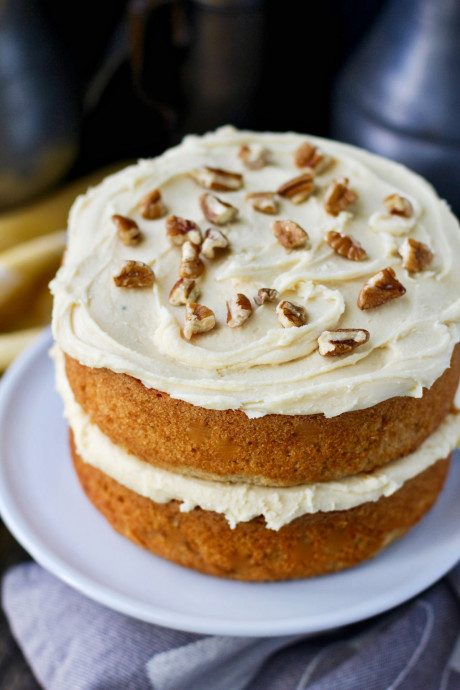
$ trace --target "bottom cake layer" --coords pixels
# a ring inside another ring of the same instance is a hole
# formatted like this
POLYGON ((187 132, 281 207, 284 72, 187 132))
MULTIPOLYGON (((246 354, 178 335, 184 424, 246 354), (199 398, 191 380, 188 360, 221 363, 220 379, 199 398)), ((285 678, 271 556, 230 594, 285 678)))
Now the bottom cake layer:
POLYGON ((372 557, 415 525, 434 504, 443 486, 450 463, 450 456, 437 462, 407 482, 393 494, 348 510, 314 513, 301 516, 277 530, 268 529, 262 516, 239 524, 232 529, 223 515, 197 508, 189 512, 180 512, 180 502, 157 503, 137 494, 81 459, 76 450, 71 432, 71 450, 77 475, 87 496, 118 532, 151 552, 181 565, 216 576, 249 581, 270 581, 309 577, 345 569, 372 557))

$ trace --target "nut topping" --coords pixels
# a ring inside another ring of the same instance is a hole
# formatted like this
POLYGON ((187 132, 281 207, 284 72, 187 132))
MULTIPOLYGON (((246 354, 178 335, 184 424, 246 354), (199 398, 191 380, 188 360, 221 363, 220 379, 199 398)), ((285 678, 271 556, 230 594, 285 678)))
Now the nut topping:
POLYGON ((313 192, 314 188, 314 177, 312 171, 306 171, 301 175, 290 180, 289 180, 278 188, 277 193, 281 196, 287 198, 295 204, 299 204, 307 200, 313 192))
POLYGON ((307 320, 305 309, 301 306, 286 300, 282 300, 277 306, 276 311, 278 319, 283 328, 298 327, 304 326, 307 320))
POLYGON ((331 157, 327 155, 317 147, 307 142, 303 142, 294 153, 294 161, 297 167, 302 168, 308 167, 314 170, 316 174, 320 174, 324 172, 329 168, 333 161, 331 157))
POLYGON ((238 213, 238 209, 226 202, 213 195, 205 193, 200 196, 199 201, 201 209, 206 219, 210 222, 219 225, 224 225, 235 220, 238 213))
POLYGON ((369 332, 364 329, 338 329, 331 331, 323 331, 318 338, 319 354, 323 356, 336 356, 348 353, 369 340, 369 332))
POLYGON ((394 271, 391 267, 387 267, 376 274, 367 281, 363 286, 360 292, 357 303, 359 308, 363 310, 377 307, 393 299, 403 296, 407 290, 397 279, 394 271))
POLYGON ((189 341, 194 334, 205 332, 213 329, 216 323, 215 316, 212 310, 203 305, 196 303, 187 303, 185 310, 185 322, 183 330, 184 337, 189 341))
POLYGON ((352 261, 361 261, 367 257, 367 253, 355 239, 348 235, 335 231, 331 230, 326 233, 326 240, 330 247, 333 248, 336 253, 352 261))
POLYGON ((412 238, 406 238, 399 248, 399 253, 403 259, 402 266, 410 272, 419 272, 428 268, 432 262, 434 257, 433 253, 427 245, 412 238))
POLYGON ((166 232, 167 236, 174 245, 179 246, 183 245, 187 241, 191 242, 196 245, 201 245, 202 239, 200 229, 198 225, 194 222, 174 215, 171 215, 166 218, 166 232))
POLYGON ((112 215, 113 221, 117 227, 118 235, 125 246, 136 246, 142 240, 142 234, 136 222, 133 219, 117 214, 112 215))
POLYGON ((152 220, 160 218, 166 213, 166 208, 163 202, 160 191, 158 189, 154 189, 141 200, 140 207, 140 212, 142 217, 149 220, 152 220))
POLYGON ((179 276, 182 278, 187 278, 192 279, 197 278, 204 272, 204 262, 199 258, 200 247, 188 241, 186 241, 182 246, 182 258, 179 269, 179 276))
POLYGON ((239 293, 227 302, 227 323, 229 327, 233 328, 242 326, 252 314, 252 307, 248 298, 243 293, 239 293))
POLYGON ((267 302, 272 302, 276 300, 278 296, 278 292, 276 289, 266 288, 261 288, 258 292, 256 297, 254 297, 254 302, 259 306, 267 302))
POLYGON ((278 203, 275 198, 275 192, 254 192, 246 195, 246 199, 251 205, 253 209, 262 213, 269 214, 276 214, 278 211, 278 203))
POLYGON ((268 161, 270 152, 260 144, 245 144, 241 146, 238 155, 247 169, 254 170, 258 170, 264 167, 268 161))
POLYGON ((280 220, 272 222, 272 231, 279 243, 287 249, 291 249, 305 245, 309 238, 307 233, 296 223, 290 220, 280 220))
POLYGON ((152 286, 155 278, 154 273, 150 266, 142 262, 138 261, 129 260, 124 262, 121 270, 119 274, 113 278, 116 286, 124 288, 146 288, 152 286))
POLYGON ((171 305, 178 306, 184 305, 190 302, 194 302, 200 297, 200 291, 194 280, 186 278, 181 278, 173 286, 169 294, 169 301, 171 305))
POLYGON ((349 182, 348 178, 341 178, 332 181, 326 192, 324 203, 324 207, 327 213, 336 216, 358 198, 356 192, 349 187, 349 182))
POLYGON ((213 167, 204 167, 199 169, 191 170, 189 174, 199 185, 208 190, 221 191, 235 191, 240 189, 243 185, 243 176, 240 174, 213 167))
POLYGON ((209 228, 206 232, 204 241, 202 247, 202 252, 204 256, 210 259, 214 259, 216 250, 220 249, 224 249, 229 246, 229 242, 227 238, 220 230, 213 228, 209 228))
POLYGON ((395 215, 404 217, 408 218, 412 216, 414 211, 413 206, 407 198, 395 193, 390 195, 384 199, 384 204, 388 213, 391 215, 395 215))

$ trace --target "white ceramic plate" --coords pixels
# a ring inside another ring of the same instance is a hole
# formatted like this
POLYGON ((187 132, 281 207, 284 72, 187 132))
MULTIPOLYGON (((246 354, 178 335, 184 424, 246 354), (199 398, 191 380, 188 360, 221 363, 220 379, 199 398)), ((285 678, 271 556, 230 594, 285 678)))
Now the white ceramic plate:
POLYGON ((190 571, 153 556, 115 533, 85 497, 74 474, 68 449, 66 424, 63 419, 61 402, 54 389, 53 370, 47 353, 51 342, 50 333, 45 333, 9 368, 0 385, 0 511, 5 523, 17 539, 41 565, 69 584, 100 603, 136 618, 174 628, 203 633, 260 636, 321 632, 368 618, 400 604, 432 584, 453 566, 460 557, 460 476, 459 457, 455 459, 446 487, 436 506, 418 526, 372 561, 344 572, 314 579, 280 583, 250 584, 222 580, 190 571))

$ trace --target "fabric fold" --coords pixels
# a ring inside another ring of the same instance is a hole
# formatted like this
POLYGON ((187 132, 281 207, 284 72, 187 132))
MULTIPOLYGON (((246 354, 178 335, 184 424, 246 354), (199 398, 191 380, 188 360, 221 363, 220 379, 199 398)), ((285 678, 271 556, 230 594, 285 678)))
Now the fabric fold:
POLYGON ((358 690, 426 690, 430 689, 460 690, 460 563, 441 581, 415 599, 379 617, 319 636, 311 637, 301 635, 263 638, 200 635, 167 629, 130 618, 107 608, 87 598, 45 571, 37 564, 30 562, 12 568, 4 577, 2 589, 3 607, 14 635, 37 679, 46 690, 358 690))

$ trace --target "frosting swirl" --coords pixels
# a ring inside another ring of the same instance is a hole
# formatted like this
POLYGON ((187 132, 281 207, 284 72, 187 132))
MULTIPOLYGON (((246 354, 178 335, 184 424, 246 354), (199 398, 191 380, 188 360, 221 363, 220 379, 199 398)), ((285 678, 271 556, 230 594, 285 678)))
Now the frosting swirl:
POLYGON ((144 160, 112 176, 77 200, 70 213, 67 257, 51 286, 54 294, 53 332, 62 349, 85 365, 130 374, 149 386, 198 406, 214 409, 240 409, 252 417, 270 413, 335 415, 373 405, 395 395, 421 396, 449 365, 453 347, 460 339, 460 275, 453 258, 460 255, 460 235, 457 220, 427 182, 402 166, 350 146, 303 135, 239 132, 228 126, 203 137, 188 136, 181 145, 152 160, 144 160), (140 214, 140 202, 153 188, 159 188, 169 213, 195 221, 203 231, 209 226, 198 201, 202 191, 188 172, 207 165, 243 174, 244 187, 215 194, 238 209, 238 218, 223 228, 231 247, 207 261, 200 281, 200 302, 215 312, 217 327, 188 341, 183 336, 184 307, 171 306, 167 297, 177 277, 182 252, 167 239, 164 218, 145 220, 140 214), (280 198, 278 213, 270 216, 255 210, 245 197, 250 192, 274 191, 299 173, 292 153, 307 139, 334 159, 334 164, 315 178, 315 192, 304 203, 294 204, 287 198, 280 198), (262 286, 278 290, 280 300, 289 300, 305 308, 308 322, 299 328, 282 328, 275 315, 276 302, 259 306, 241 328, 229 328, 226 323, 226 301, 241 292, 252 300, 262 286), (405 295, 377 308, 361 311, 356 302, 363 283, 385 267, 391 267, 407 290, 405 295), (339 328, 366 329, 370 334, 369 342, 341 357, 322 357, 317 350, 320 332, 339 328), (118 289, 112 281, 122 262, 129 259, 146 263, 155 270, 154 288, 135 290, 118 289), (429 269, 413 275, 404 270, 397 249, 407 236, 427 244, 435 256, 429 269), (348 178, 358 200, 334 217, 324 211, 324 197, 330 181, 337 178, 348 178), (331 249, 324 237, 330 229, 352 235, 368 253, 364 261, 349 261, 331 249), (291 219, 308 233, 308 243, 295 249, 285 249, 271 232, 271 223, 278 219, 291 219), (136 220, 144 239, 134 248, 120 243, 111 217, 116 213, 136 220), (248 170, 238 155, 241 145, 254 143, 269 150, 269 163, 258 169, 248 170), (409 199, 415 213, 410 220, 387 214, 382 200, 396 192, 409 199))

